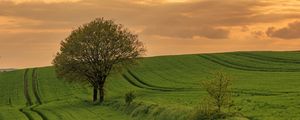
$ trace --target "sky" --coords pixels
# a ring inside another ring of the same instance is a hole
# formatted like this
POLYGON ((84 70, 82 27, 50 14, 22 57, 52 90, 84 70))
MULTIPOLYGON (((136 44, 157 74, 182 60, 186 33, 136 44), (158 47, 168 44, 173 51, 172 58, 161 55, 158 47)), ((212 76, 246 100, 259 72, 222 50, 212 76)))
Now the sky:
POLYGON ((146 56, 151 56, 181 54, 208 53, 234 51, 281 51, 300 50, 300 0, 0 0, 0 68, 18 68, 47 66, 51 65, 52 60, 57 52, 59 51, 60 41, 64 40, 71 32, 79 26, 88 22, 96 18, 102 17, 113 20, 118 24, 122 24, 132 32, 139 35, 139 39, 143 42, 147 50, 146 56))

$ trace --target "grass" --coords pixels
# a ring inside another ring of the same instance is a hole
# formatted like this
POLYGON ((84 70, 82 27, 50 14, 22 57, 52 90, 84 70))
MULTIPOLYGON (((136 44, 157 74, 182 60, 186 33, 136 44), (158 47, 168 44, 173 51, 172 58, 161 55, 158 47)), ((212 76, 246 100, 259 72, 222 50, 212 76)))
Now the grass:
POLYGON ((29 68, 28 75, 28 93, 33 105, 26 106, 27 100, 24 94, 24 85, 23 77, 25 70, 20 70, 9 72, 0 73, 0 119, 16 119, 20 120, 33 119, 49 120, 53 119, 74 120, 78 119, 95 120, 158 119, 158 120, 173 119, 183 120, 187 119, 189 115, 207 93, 199 85, 201 81, 210 79, 213 71, 222 70, 230 74, 233 78, 233 97, 238 110, 250 119, 276 120, 277 119, 300 119, 300 80, 300 52, 234 52, 230 53, 206 54, 185 55, 150 57, 139 60, 140 65, 124 69, 122 73, 113 73, 108 78, 105 88, 106 96, 104 105, 96 105, 92 104, 91 88, 88 86, 83 87, 77 84, 70 84, 56 78, 53 67, 42 67, 35 70, 29 68), (135 91, 136 97, 131 105, 126 105, 124 99, 124 95, 129 91, 135 91), (32 75, 34 70, 37 75, 37 80, 32 75))

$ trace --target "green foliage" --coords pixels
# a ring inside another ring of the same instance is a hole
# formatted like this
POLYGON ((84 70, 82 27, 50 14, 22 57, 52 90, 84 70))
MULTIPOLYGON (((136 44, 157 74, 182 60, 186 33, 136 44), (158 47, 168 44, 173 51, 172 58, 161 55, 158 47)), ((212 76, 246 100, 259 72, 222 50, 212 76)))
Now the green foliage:
POLYGON ((131 92, 127 92, 125 95, 125 101, 127 105, 130 105, 136 97, 136 94, 135 96, 134 91, 129 91, 131 92))
POLYGON ((94 87, 94 91, 93 100, 96 101, 97 97, 97 90, 99 90, 99 94, 100 102, 103 102, 104 98, 104 86, 106 79, 110 74, 112 69, 120 69, 120 66, 127 65, 132 62, 137 58, 141 56, 145 50, 142 43, 138 39, 137 35, 132 33, 127 29, 123 27, 123 25, 114 23, 114 21, 110 20, 106 20, 103 18, 98 18, 88 23, 83 25, 72 31, 72 32, 66 39, 61 42, 61 46, 60 50, 57 54, 53 61, 53 64, 56 70, 57 75, 61 77, 70 82, 74 82, 87 83, 94 87))
POLYGON ((214 72, 212 80, 203 81, 202 83, 202 87, 207 91, 212 102, 218 113, 220 113, 222 112, 222 108, 228 108, 231 106, 232 100, 232 92, 230 88, 231 82, 231 78, 225 73, 221 71, 214 72))
POLYGON ((209 95, 209 96, 204 98, 200 104, 194 111, 191 115, 191 119, 194 120, 208 120, 219 119, 223 119, 225 118, 227 113, 223 112, 223 108, 227 108, 228 110, 233 106, 233 102, 231 96, 232 92, 230 88, 229 87, 231 84, 231 78, 226 74, 222 71, 218 71, 214 73, 213 74, 213 78, 210 80, 202 81, 201 85, 206 91, 209 95))
POLYGON ((57 74, 61 77, 65 78, 69 81, 84 82, 88 82, 92 84, 92 85, 97 83, 97 81, 103 77, 108 75, 113 67, 118 68, 116 65, 121 65, 121 63, 127 63, 142 55, 144 51, 143 45, 138 39, 137 35, 132 33, 127 29, 123 27, 123 25, 114 23, 114 21, 110 20, 106 20, 103 18, 98 18, 88 23, 83 25, 72 31, 72 32, 66 39, 61 42, 61 46, 60 50, 53 61, 57 74))

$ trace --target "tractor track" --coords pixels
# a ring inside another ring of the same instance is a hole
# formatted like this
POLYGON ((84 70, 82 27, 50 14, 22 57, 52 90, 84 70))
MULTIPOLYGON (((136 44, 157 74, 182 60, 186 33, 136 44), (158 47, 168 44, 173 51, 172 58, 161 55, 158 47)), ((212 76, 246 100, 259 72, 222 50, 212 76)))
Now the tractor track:
POLYGON ((37 76, 38 78, 37 74, 36 69, 33 69, 32 74, 32 87, 34 95, 38 104, 42 104, 41 98, 40 98, 38 90, 38 80, 37 76))
POLYGON ((26 69, 24 73, 24 79, 23 77, 24 87, 24 95, 26 100, 26 104, 27 106, 31 106, 33 104, 29 94, 29 88, 28 84, 29 86, 28 82, 29 78, 28 80, 28 75, 29 69, 26 69))
POLYGON ((221 59, 211 55, 199 55, 199 57, 201 57, 205 59, 215 63, 229 68, 241 70, 248 71, 255 71, 272 72, 299 72, 300 70, 300 69, 288 69, 272 68, 267 68, 255 67, 247 65, 243 65, 231 62, 230 61, 221 59))
POLYGON ((135 80, 130 79, 128 75, 124 74, 121 75, 125 78, 126 82, 127 81, 131 84, 135 86, 140 88, 152 90, 163 91, 177 91, 190 90, 194 90, 191 88, 177 88, 163 87, 149 84, 143 81, 139 78, 132 72, 129 70, 126 71, 130 74, 129 75, 135 80))
POLYGON ((153 85, 147 83, 143 81, 135 75, 132 71, 128 70, 128 73, 136 80, 143 85, 147 86, 148 87, 161 89, 172 90, 173 90, 177 88, 164 87, 153 85))
POLYGON ((24 73, 24 80, 23 78, 24 84, 24 95, 26 99, 26 107, 19 109, 19 111, 23 113, 27 118, 27 119, 31 120, 35 120, 35 118, 28 112, 24 109, 28 108, 28 110, 35 113, 43 120, 48 120, 48 118, 41 112, 36 109, 35 108, 42 104, 42 102, 39 96, 38 91, 38 84, 36 69, 35 67, 32 71, 32 90, 37 103, 38 104, 35 104, 33 103, 29 93, 30 91, 28 84, 29 86, 29 81, 28 77, 29 69, 26 69, 24 73))
POLYGON ((25 115, 28 120, 34 120, 34 119, 31 114, 25 111, 24 108, 22 108, 18 110, 25 115))
POLYGON ((289 63, 296 64, 300 64, 300 61, 298 60, 291 59, 279 58, 267 56, 260 55, 252 53, 230 53, 233 55, 246 57, 259 60, 268 61, 282 63, 289 63))
POLYGON ((148 87, 140 85, 136 83, 126 75, 125 74, 121 75, 123 76, 123 79, 124 77, 126 81, 127 81, 134 86, 138 87, 139 88, 151 90, 165 91, 171 91, 173 90, 169 90, 154 88, 148 87))
MULTIPOLYGON (((28 73, 29 69, 26 69, 24 73, 23 79, 23 83, 24 87, 23 89, 26 102, 26 106, 31 106, 32 104, 32 102, 29 94, 28 87, 28 73)), ((26 112, 23 107, 22 109, 21 107, 21 109, 18 110, 25 115, 28 120, 34 120, 30 113, 26 112)))
POLYGON ((30 110, 36 113, 44 120, 48 120, 48 118, 41 112, 35 109, 35 107, 31 107, 30 110))

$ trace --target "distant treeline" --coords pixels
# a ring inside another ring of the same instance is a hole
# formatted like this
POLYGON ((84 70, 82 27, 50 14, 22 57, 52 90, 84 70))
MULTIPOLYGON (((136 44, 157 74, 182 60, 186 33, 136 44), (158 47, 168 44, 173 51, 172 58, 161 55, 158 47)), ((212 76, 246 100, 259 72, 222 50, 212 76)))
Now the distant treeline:
POLYGON ((8 68, 6 69, 0 69, 0 72, 5 72, 17 70, 13 68, 8 68))

